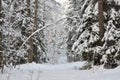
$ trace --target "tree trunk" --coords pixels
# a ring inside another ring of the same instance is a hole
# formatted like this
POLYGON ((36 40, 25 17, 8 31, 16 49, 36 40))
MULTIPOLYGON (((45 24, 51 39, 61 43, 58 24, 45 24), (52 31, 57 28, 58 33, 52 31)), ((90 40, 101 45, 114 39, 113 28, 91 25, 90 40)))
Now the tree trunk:
MULTIPOLYGON (((37 24, 38 13, 37 15, 38 11, 38 0, 35 0, 35 6, 34 10, 35 8, 34 13, 35 11, 34 16, 34 25, 32 31, 33 29, 33 32, 36 30, 38 22, 37 24)), ((34 51, 34 55, 33 53, 34 57, 33 60, 37 63, 39 60, 37 56, 37 51, 34 51)), ((37 50, 35 47, 37 46, 33 47, 33 50, 37 50)), ((33 46, 34 46, 34 45, 33 44, 33 46)))
POLYGON ((2 1, 0 0, 0 19, 1 17, 1 13, 2 5, 2 1))
POLYGON ((34 28, 36 28, 37 24, 37 19, 38 7, 38 0, 35 0, 35 11, 34 24, 34 28))
MULTIPOLYGON (((3 53, 2 40, 2 33, 0 28, 0 68, 3 73, 4 64, 3 57, 3 53)), ((0 20, 2 18, 1 14, 2 8, 2 0, 0 0, 0 20)), ((1 24, 0 25, 2 28, 1 24)))
POLYGON ((104 45, 103 44, 102 37, 103 39, 104 33, 104 22, 103 9, 104 11, 103 6, 103 0, 99 0, 98 2, 98 6, 99 16, 98 14, 99 18, 99 28, 100 32, 99 30, 100 40, 100 46, 104 45))
POLYGON ((43 28, 45 25, 45 0, 44 0, 43 7, 43 28))
MULTIPOLYGON (((33 41, 32 36, 29 40, 29 46, 30 46, 28 50, 28 62, 31 63, 33 62, 33 41)), ((30 19, 30 0, 27 0, 27 15, 30 19)), ((33 30, 29 31, 32 32, 29 34, 32 34, 33 30)), ((29 27, 31 27, 30 25, 29 27)), ((29 25, 29 24, 28 23, 28 25, 29 25)))

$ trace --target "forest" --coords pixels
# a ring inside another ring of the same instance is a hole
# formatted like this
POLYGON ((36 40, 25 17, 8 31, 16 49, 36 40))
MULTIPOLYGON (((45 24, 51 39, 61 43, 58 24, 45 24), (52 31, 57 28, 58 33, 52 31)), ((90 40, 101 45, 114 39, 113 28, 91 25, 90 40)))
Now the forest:
POLYGON ((20 79, 27 80, 112 80, 114 79, 119 80, 120 68, 120 0, 0 0, 0 80, 22 80, 20 79), (103 75, 107 76, 104 79, 103 75))

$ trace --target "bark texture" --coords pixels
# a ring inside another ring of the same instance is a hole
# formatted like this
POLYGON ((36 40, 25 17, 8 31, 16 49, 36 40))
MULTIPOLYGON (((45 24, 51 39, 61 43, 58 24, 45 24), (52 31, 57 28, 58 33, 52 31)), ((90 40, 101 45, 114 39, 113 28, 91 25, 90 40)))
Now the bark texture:
POLYGON ((102 47, 103 43, 102 39, 104 35, 104 21, 103 10, 104 12, 103 4, 103 0, 99 0, 98 5, 99 16, 98 14, 99 18, 99 28, 100 32, 99 30, 100 40, 100 44, 102 47))
MULTIPOLYGON (((29 43, 28 56, 28 62, 31 63, 33 62, 33 41, 32 37, 30 38, 28 43, 29 43)), ((30 19, 30 12, 31 14, 30 9, 30 0, 27 0, 27 14, 30 19)), ((31 29, 30 34, 32 34, 33 30, 32 31, 31 29)), ((31 27, 33 26, 28 26, 31 27)), ((28 25, 29 25, 29 24, 28 23, 28 25)))
MULTIPOLYGON (((0 68, 3 73, 4 63, 3 57, 4 59, 3 53, 2 40, 2 32, 1 28, 0 29, 0 68)), ((0 0, 0 19, 3 17, 1 16, 2 14, 1 15, 2 7, 2 0, 0 0)), ((0 27, 1 27, 3 26, 2 25, 0 21, 0 27)))

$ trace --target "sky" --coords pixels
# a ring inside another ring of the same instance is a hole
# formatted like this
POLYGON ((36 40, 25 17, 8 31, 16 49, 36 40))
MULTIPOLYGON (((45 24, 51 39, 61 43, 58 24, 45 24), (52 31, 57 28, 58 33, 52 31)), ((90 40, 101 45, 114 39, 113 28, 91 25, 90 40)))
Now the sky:
POLYGON ((58 2, 62 4, 63 3, 68 0, 55 0, 58 2))

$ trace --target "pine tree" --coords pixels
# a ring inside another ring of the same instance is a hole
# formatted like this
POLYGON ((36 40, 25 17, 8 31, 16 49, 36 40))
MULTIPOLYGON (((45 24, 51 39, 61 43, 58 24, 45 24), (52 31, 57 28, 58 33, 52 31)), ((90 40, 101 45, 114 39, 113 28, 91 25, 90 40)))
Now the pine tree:
MULTIPOLYGON (((70 44, 71 44, 69 49, 72 53, 72 56, 70 52, 69 53, 74 59, 77 57, 82 60, 86 60, 92 62, 90 61, 94 61, 95 66, 96 65, 101 63, 100 61, 102 56, 105 55, 110 56, 108 55, 109 53, 112 57, 113 61, 115 61, 114 57, 115 55, 115 54, 119 54, 119 47, 118 49, 119 43, 118 45, 119 40, 118 36, 119 32, 119 26, 118 28, 119 22, 119 2, 115 1, 116 0, 108 1, 110 0, 105 1, 101 0, 98 1, 94 0, 91 1, 87 0, 79 0, 76 2, 71 0, 71 4, 74 5, 76 4, 77 8, 74 6, 70 7, 71 9, 69 14, 68 15, 68 23, 70 27, 68 31, 68 47, 70 42, 70 44), (75 20, 76 15, 79 15, 77 20, 76 18, 75 20), (81 3, 81 5, 77 5, 76 3, 81 3), (76 13, 75 14, 75 9, 77 9, 76 13), (74 22, 77 21, 78 20, 78 22, 74 22), (71 42, 72 41, 74 42, 71 42), (117 53, 116 52, 117 50, 117 53)), ((110 65, 109 65, 112 69, 112 64, 110 65)), ((108 57, 107 56, 108 61, 110 61, 108 57)), ((116 65, 116 62, 115 63, 116 65)))
POLYGON ((119 44, 120 46, 119 41, 119 37, 120 37, 119 35, 120 33, 118 25, 120 24, 119 22, 120 16, 119 17, 120 13, 119 14, 120 9, 119 9, 120 7, 119 2, 118 2, 114 0, 110 1, 104 1, 104 6, 108 8, 103 12, 105 12, 104 17, 105 17, 104 24, 106 26, 105 28, 105 32, 103 37, 103 41, 105 42, 103 46, 104 48, 104 52, 107 58, 108 59, 103 61, 105 61, 105 63, 104 67, 107 68, 115 68, 117 65, 117 63, 115 59, 116 56, 119 56, 119 44))
POLYGON ((56 5, 56 2, 52 0, 44 2, 46 0, 37 0, 33 1, 29 0, 3 0, 4 7, 2 7, 2 19, 0 19, 0 23, 2 23, 1 30, 2 28, 2 35, 4 38, 2 39, 2 43, 4 48, 6 61, 6 65, 11 65, 15 66, 18 64, 22 64, 27 62, 31 62, 34 61, 38 63, 42 63, 47 62, 48 59, 47 54, 47 50, 45 42, 44 31, 41 31, 32 36, 21 48, 21 46, 28 37, 36 30, 41 28, 47 24, 45 23, 49 24, 50 20, 52 23, 52 19, 56 17, 50 15, 53 15, 53 13, 47 14, 51 11, 49 9, 55 10, 57 9, 53 6, 49 6, 48 3, 47 2, 52 2, 50 3, 56 5), (48 4, 46 5, 45 5, 46 3, 48 4), (42 12, 46 11, 45 12, 45 13, 42 12), (47 20, 42 20, 45 19, 47 20), (44 15, 44 19, 43 17, 44 15))

